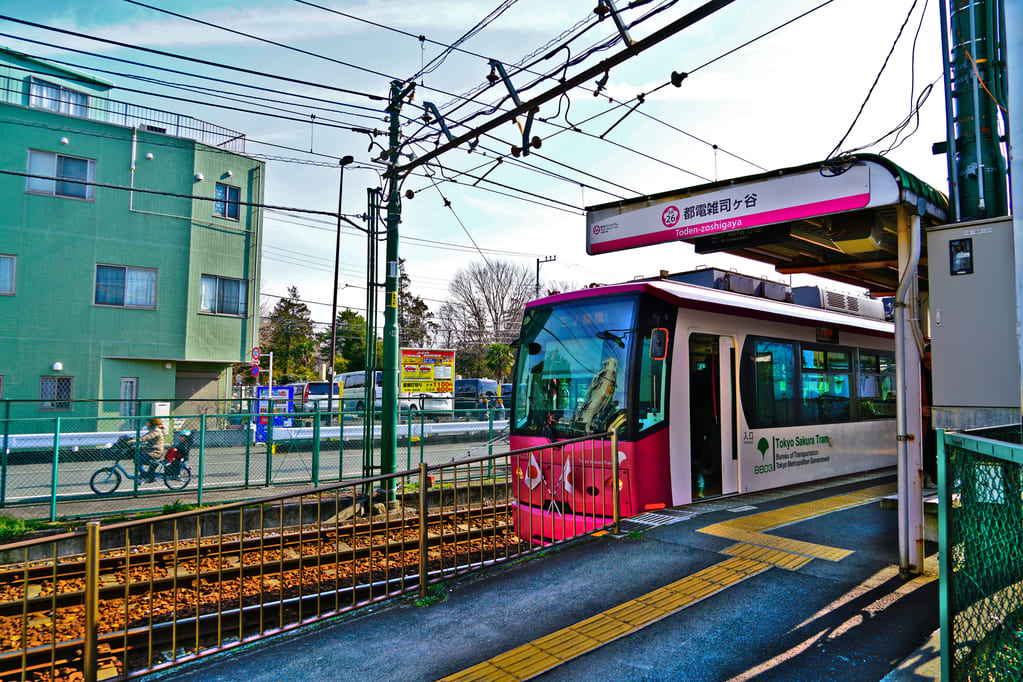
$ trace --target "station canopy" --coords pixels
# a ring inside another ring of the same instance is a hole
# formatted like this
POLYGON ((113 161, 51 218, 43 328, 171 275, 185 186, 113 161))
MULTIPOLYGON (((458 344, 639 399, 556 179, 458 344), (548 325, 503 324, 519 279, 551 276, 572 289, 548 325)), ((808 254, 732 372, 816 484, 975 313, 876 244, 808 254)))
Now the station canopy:
MULTIPOLYGON (((876 295, 891 295, 898 283, 897 233, 901 222, 919 212, 922 227, 948 222, 948 197, 882 156, 861 154, 594 206, 587 208, 587 253, 599 254, 672 241, 692 243, 698 253, 724 252, 773 265, 779 274, 809 274, 869 289, 876 295)), ((926 240, 922 240, 919 276, 926 281, 926 240)))

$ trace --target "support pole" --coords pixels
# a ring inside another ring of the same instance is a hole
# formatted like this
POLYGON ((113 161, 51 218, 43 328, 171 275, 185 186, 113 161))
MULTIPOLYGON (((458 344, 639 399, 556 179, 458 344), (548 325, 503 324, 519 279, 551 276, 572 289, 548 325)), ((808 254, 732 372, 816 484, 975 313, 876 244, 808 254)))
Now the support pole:
POLYGON ((919 214, 907 216, 904 208, 900 207, 898 225, 898 249, 900 278, 895 297, 895 325, 897 401, 896 419, 900 569, 903 575, 920 574, 923 570, 923 516, 921 450, 922 439, 920 357, 910 324, 916 324, 907 315, 907 299, 913 290, 919 263, 921 244, 921 223, 919 214))
MULTIPOLYGON (((396 469, 398 386, 398 360, 399 356, 397 318, 398 294, 398 228, 400 220, 399 178, 397 170, 400 127, 399 115, 404 95, 401 81, 391 81, 391 98, 388 112, 390 116, 388 182, 385 278, 384 324, 382 379, 381 450, 381 475, 394 474, 396 469)), ((387 479, 388 500, 393 494, 394 479, 387 479)))

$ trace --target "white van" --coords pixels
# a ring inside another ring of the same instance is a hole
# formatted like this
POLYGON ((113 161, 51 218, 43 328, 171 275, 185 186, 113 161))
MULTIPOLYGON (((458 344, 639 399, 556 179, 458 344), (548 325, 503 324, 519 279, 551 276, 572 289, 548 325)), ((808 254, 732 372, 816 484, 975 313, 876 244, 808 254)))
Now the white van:
MULTIPOLYGON (((398 392, 398 410, 403 411, 413 411, 418 410, 451 412, 453 408, 453 397, 452 393, 398 392)), ((364 371, 341 373, 335 380, 340 386, 341 403, 346 411, 362 411, 368 399, 367 394, 364 371)), ((374 409, 378 410, 382 409, 382 371, 377 370, 375 374, 376 378, 376 384, 374 392, 374 409)))

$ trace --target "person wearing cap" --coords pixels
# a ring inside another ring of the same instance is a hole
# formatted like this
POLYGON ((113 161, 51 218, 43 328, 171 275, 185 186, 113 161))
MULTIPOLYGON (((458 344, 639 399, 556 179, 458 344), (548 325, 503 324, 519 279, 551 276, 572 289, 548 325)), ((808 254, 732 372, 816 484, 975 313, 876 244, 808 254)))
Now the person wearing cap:
POLYGON ((128 444, 139 443, 138 467, 145 481, 154 481, 154 473, 164 448, 164 439, 167 433, 166 428, 160 419, 154 417, 146 421, 147 430, 145 434, 140 435, 138 439, 129 439, 128 444))

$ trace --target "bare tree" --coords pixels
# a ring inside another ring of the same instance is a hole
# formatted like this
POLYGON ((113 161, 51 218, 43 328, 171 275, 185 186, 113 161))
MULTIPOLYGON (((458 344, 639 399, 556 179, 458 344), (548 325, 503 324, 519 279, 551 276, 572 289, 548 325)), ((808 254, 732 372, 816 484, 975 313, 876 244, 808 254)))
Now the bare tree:
POLYGON ((508 344, 518 336, 525 304, 533 297, 535 284, 534 275, 529 267, 505 261, 490 261, 486 263, 473 262, 456 274, 449 284, 449 295, 438 313, 441 331, 439 337, 448 340, 447 346, 457 349, 459 370, 464 374, 480 375, 484 368, 483 361, 488 347, 493 343, 508 344))

